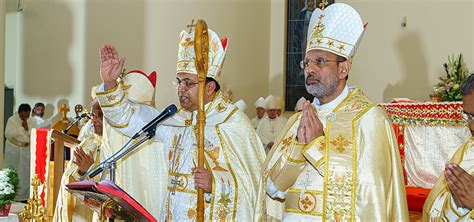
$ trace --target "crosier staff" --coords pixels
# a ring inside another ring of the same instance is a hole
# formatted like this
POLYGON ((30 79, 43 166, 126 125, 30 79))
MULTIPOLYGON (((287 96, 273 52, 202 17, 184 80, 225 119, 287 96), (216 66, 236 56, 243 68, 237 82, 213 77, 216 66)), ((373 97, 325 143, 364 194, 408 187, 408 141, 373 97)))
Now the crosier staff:
MULTIPOLYGON (((198 110, 197 117, 198 135, 197 139, 198 157, 198 168, 204 168, 204 140, 205 118, 206 120, 204 107, 205 107, 204 95, 206 82, 205 83, 208 67, 208 63, 209 41, 207 24, 204 20, 200 19, 195 25, 195 31, 194 46, 196 58, 195 59, 195 66, 197 70, 198 74, 198 110)), ((204 221, 204 191, 202 188, 198 188, 197 209, 197 221, 202 222, 204 221)))

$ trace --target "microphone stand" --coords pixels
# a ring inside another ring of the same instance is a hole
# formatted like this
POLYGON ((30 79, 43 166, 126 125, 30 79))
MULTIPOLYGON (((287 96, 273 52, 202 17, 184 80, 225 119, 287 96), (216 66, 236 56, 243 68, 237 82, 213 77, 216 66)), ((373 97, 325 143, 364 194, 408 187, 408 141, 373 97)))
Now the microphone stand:
POLYGON ((80 121, 83 117, 82 116, 79 116, 75 117, 74 121, 64 130, 63 131, 64 134, 67 134, 68 130, 70 130, 72 127, 73 126, 80 121))
MULTIPOLYGON (((101 163, 104 165, 96 169, 91 173, 90 172, 89 178, 93 178, 94 177, 105 170, 108 169, 110 173, 110 180, 115 183, 115 178, 116 162, 139 146, 146 141, 154 137, 156 132, 156 125, 152 127, 151 127, 145 131, 143 131, 147 134, 138 141, 138 142, 134 143, 124 151, 119 154, 119 155, 115 156, 116 153, 112 156, 113 158, 109 160, 105 160, 105 161, 101 163)), ((135 140, 135 138, 131 138, 128 142, 135 140)))

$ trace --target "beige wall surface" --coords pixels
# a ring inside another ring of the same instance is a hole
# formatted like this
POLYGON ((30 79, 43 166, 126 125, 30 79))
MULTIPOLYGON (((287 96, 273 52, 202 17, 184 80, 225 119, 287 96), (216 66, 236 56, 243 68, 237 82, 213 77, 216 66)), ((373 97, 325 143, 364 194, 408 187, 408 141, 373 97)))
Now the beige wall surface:
MULTIPOLYGON (((218 33, 220 37, 228 36, 229 40, 227 56, 223 71, 222 86, 232 91, 234 100, 244 99, 253 111, 253 102, 258 96, 268 93, 268 73, 270 22, 270 4, 269 0, 151 0, 90 0, 86 1, 68 0, 22 0, 23 12, 9 11, 7 13, 6 85, 15 88, 15 110, 20 103, 27 102, 31 104, 41 100, 47 104, 47 117, 57 114, 55 110, 62 102, 70 103, 70 108, 79 103, 88 105, 90 101, 90 87, 100 83, 98 49, 104 43, 110 43, 116 46, 120 55, 127 58, 125 66, 127 70, 140 69, 148 73, 158 71, 158 79, 156 95, 157 106, 161 107, 177 102, 176 93, 172 85, 175 76, 178 40, 179 33, 194 19, 205 19, 209 27, 218 33)), ((6 4, 11 8, 16 8, 17 1, 9 0, 6 4)))
MULTIPOLYGON (((463 53, 467 67, 474 70, 473 56, 474 18, 474 8, 472 0, 362 0, 339 1, 335 2, 344 2, 352 5, 359 13, 368 26, 353 62, 352 70, 349 76, 349 85, 360 87, 375 102, 382 102, 395 97, 407 97, 415 100, 424 101, 428 100, 434 85, 437 81, 438 77, 445 74, 442 66, 447 60, 448 55, 463 53), (407 26, 401 27, 402 18, 406 16, 407 26)), ((275 0, 272 3, 272 37, 277 36, 284 40, 285 12, 285 5, 275 0), (281 15, 274 19, 273 14, 281 15)), ((270 63, 270 80, 272 84, 270 88, 270 93, 276 95, 283 95, 284 89, 276 86, 283 85, 284 78, 281 77, 284 72, 284 66, 278 63, 270 63)), ((276 55, 272 60, 284 61, 284 50, 281 42, 271 42, 271 56, 276 55)))
MULTIPOLYGON (((65 101, 73 106, 78 103, 89 105, 90 89, 93 85, 100 83, 98 49, 104 43, 113 43, 127 60, 125 65, 128 70, 141 69, 148 73, 156 70, 158 74, 156 100, 158 108, 177 102, 175 91, 171 85, 174 78, 178 35, 192 19, 202 18, 222 37, 229 36, 229 48, 223 72, 222 85, 233 92, 234 101, 244 99, 247 103, 249 116, 254 117, 254 102, 256 98, 270 94, 282 96, 284 91, 285 0, 90 0, 86 1, 68 0, 22 0, 23 12, 16 12, 16 0, 6 0, 5 41, 5 84, 15 88, 16 107, 21 102, 34 103, 41 100, 47 104, 47 117, 54 115, 57 105, 65 101)), ((353 70, 350 74, 349 84, 361 87, 371 99, 378 103, 393 97, 407 97, 422 101, 426 100, 439 76, 444 74, 442 65, 450 54, 463 53, 468 67, 472 67, 474 47, 472 40, 474 36, 473 1, 467 0, 397 0, 353 0, 337 2, 348 2, 361 14, 363 21, 370 23, 354 60, 353 70), (407 27, 400 26, 403 16, 407 18, 407 27)))

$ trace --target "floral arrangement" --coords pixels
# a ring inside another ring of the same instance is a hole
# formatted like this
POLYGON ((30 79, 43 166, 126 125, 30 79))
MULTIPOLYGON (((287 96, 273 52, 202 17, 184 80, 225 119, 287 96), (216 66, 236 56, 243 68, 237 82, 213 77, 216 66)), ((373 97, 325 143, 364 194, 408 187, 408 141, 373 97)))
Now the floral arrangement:
POLYGON ((434 94, 440 94, 442 101, 462 101, 462 96, 460 86, 462 82, 468 75, 468 71, 463 62, 462 54, 456 57, 456 59, 454 55, 448 57, 448 63, 444 63, 444 68, 446 72, 446 76, 438 78, 441 81, 434 86, 434 94))
POLYGON ((16 170, 12 168, 7 168, 0 171, 0 206, 4 206, 6 205, 15 198, 16 193, 18 189, 19 179, 16 170))

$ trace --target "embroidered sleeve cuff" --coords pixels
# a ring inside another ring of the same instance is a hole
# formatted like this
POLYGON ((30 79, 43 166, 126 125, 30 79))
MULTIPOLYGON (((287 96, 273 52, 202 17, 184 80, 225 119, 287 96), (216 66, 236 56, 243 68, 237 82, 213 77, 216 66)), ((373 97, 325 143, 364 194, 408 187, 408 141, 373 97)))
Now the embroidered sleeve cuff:
POLYGON ((293 143, 287 149, 286 151, 280 158, 274 165, 270 172, 269 177, 276 187, 281 191, 285 191, 292 185, 299 175, 305 166, 307 162, 302 154, 303 147, 304 148, 303 144, 299 143, 293 143))
POLYGON ((75 170, 77 171, 73 171, 75 172, 71 175, 74 180, 76 181, 80 181, 82 176, 78 173, 78 170, 75 170))
POLYGON ((304 157, 302 152, 306 144, 304 143, 297 142, 295 141, 292 146, 288 149, 287 150, 285 154, 285 158, 290 162, 297 163, 302 163, 306 162, 306 159, 304 157))
POLYGON ((282 191, 281 192, 269 178, 267 181, 267 185, 266 190, 268 195, 273 198, 284 199, 286 198, 286 193, 282 191))
POLYGON ((117 86, 114 88, 110 90, 106 91, 104 91, 104 87, 102 83, 97 89, 96 92, 97 98, 102 108, 112 107, 116 106, 121 103, 124 99, 125 97, 125 93, 122 88, 117 86))
POLYGON ((324 144, 325 136, 321 136, 317 138, 316 138, 303 149, 302 153, 307 160, 316 168, 317 168, 323 163, 324 159, 324 149, 322 152, 320 148, 324 148, 324 144))

